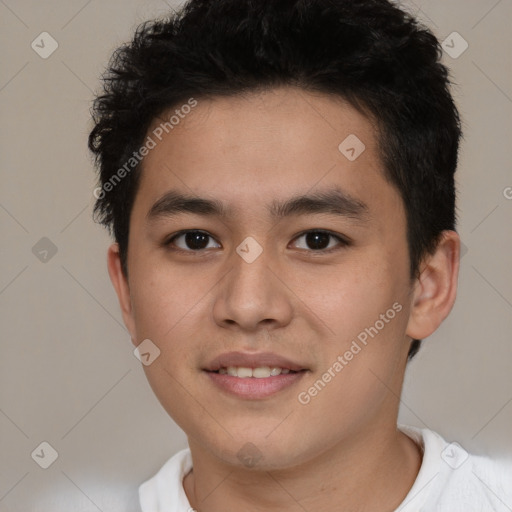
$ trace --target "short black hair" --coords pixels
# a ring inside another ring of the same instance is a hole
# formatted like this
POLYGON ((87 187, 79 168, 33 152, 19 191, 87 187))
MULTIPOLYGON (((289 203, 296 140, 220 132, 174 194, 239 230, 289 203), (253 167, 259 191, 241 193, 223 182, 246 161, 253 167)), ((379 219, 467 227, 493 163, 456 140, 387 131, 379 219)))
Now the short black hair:
MULTIPOLYGON (((130 216, 140 176, 140 162, 132 160, 133 170, 125 165, 142 145, 152 122, 170 109, 194 99, 230 96, 288 86, 342 98, 369 118, 377 128, 379 149, 386 179, 398 189, 405 205, 411 279, 417 277, 422 258, 435 250, 443 230, 455 230, 456 219, 454 174, 456 169, 461 128, 459 115, 450 92, 449 70, 441 63, 442 50, 439 42, 429 29, 421 25, 413 16, 387 0, 190 0, 169 16, 139 24, 132 40, 115 51, 103 76, 103 91, 94 100, 92 111, 94 126, 89 136, 89 148, 95 155, 100 181, 94 209, 95 219, 108 227, 118 243, 123 271, 127 277, 127 253, 130 216), (121 180, 119 172, 124 167, 121 180)), ((421 340, 412 340, 409 359, 417 352, 421 340)))

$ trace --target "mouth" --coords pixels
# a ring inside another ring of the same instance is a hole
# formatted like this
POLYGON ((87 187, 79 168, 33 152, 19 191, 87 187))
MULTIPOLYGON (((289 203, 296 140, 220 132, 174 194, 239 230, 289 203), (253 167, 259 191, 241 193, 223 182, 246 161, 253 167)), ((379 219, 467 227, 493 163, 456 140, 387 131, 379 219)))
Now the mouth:
POLYGON ((277 375, 284 373, 298 372, 307 368, 303 365, 293 361, 285 357, 269 352, 252 353, 244 352, 228 352, 220 355, 212 360, 203 369, 206 371, 242 377, 256 377, 260 376, 265 377, 273 376, 272 371, 277 375), (250 369, 253 374, 248 373, 250 369))
MULTIPOLYGON (((222 367, 217 370, 212 372, 222 375, 227 375, 239 378, 254 378, 259 379, 279 376, 280 375, 286 375, 292 373, 299 373, 288 368, 263 366, 254 368, 239 366, 240 367, 232 366, 227 367, 222 367)), ((304 369, 299 371, 305 371, 304 369)))
POLYGON ((209 377, 209 381, 218 389, 232 396, 247 400, 256 400, 270 397, 297 384, 309 370, 301 365, 283 357, 268 353, 251 354, 238 352, 224 354, 213 360, 203 371, 209 377))

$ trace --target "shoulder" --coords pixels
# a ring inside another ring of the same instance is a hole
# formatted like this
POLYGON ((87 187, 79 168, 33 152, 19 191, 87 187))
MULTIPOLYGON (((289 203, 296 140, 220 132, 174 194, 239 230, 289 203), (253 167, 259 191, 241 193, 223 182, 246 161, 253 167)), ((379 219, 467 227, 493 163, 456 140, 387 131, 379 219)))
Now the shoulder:
POLYGON ((157 510, 186 510, 190 508, 182 484, 184 476, 192 469, 192 460, 190 450, 186 448, 173 455, 158 471, 153 477, 142 483, 139 487, 139 499, 142 512, 153 512, 157 510))
POLYGON ((468 510, 483 510, 508 511, 512 510, 512 461, 493 459, 482 456, 467 454, 467 460, 458 468, 450 468, 446 473, 446 484, 443 495, 450 496, 456 496, 468 506, 468 510))
POLYGON ((423 448, 423 461, 415 483, 404 503, 404 508, 397 509, 404 512, 409 510, 406 506, 407 499, 419 506, 417 510, 444 512, 466 512, 488 510, 504 512, 512 510, 512 460, 500 460, 469 454, 458 442, 448 442, 437 433, 428 429, 412 429, 408 427, 399 427, 423 448))

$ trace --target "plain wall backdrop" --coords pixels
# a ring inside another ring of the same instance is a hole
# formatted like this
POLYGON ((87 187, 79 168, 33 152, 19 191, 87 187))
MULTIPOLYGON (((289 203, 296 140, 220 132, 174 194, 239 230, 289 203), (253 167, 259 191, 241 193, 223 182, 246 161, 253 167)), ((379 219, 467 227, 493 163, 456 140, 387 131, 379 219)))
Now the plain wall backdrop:
MULTIPOLYGON (((106 267, 106 251, 110 241, 107 232, 91 219, 96 178, 86 141, 91 125, 89 111, 94 91, 99 90, 99 78, 114 48, 129 39, 139 22, 168 13, 172 6, 161 0, 66 0, 0 0, 0 38, 3 56, 0 71, 0 224, 2 233, 0 283, 1 332, 0 359, 0 511, 138 511, 137 486, 155 473, 172 454, 186 445, 185 435, 169 418, 152 393, 125 328, 106 267), (47 441, 59 456, 47 470, 35 463, 42 448, 51 457, 51 448, 40 443, 47 441)), ((512 4, 510 0, 418 0, 403 3, 448 44, 444 57, 455 82, 453 93, 463 118, 465 136, 457 175, 459 230, 464 246, 456 306, 438 331, 426 341, 407 371, 399 422, 433 429, 473 453, 512 457, 512 229, 512 143, 512 43, 510 27, 512 4)))

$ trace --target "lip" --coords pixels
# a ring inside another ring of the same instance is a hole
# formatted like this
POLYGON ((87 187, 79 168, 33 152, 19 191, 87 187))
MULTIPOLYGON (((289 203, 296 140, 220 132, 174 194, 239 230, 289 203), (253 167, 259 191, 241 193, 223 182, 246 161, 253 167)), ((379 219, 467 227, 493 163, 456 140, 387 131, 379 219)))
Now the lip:
POLYGON ((296 372, 308 369, 296 362, 290 360, 282 356, 269 352, 254 353, 234 352, 228 352, 220 355, 211 361, 203 370, 210 372, 216 372, 222 367, 226 368, 230 366, 241 367, 256 368, 265 366, 274 367, 278 367, 296 372))
POLYGON ((247 400, 256 400, 266 398, 274 395, 281 391, 291 387, 300 381, 308 370, 304 366, 285 357, 269 352, 256 353, 231 352, 222 354, 214 359, 204 368, 203 372, 217 388, 231 395, 247 400), (222 367, 226 368, 230 366, 256 368, 265 366, 272 367, 278 367, 289 370, 294 373, 283 374, 262 378, 240 378, 225 374, 215 373, 222 367))
POLYGON ((271 396, 283 390, 292 386, 300 381, 306 372, 306 370, 295 373, 283 374, 276 376, 261 378, 247 377, 249 378, 241 378, 223 374, 207 371, 204 372, 214 384, 223 391, 242 399, 251 400, 263 399, 271 396))

